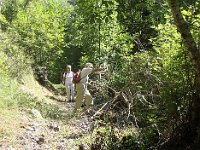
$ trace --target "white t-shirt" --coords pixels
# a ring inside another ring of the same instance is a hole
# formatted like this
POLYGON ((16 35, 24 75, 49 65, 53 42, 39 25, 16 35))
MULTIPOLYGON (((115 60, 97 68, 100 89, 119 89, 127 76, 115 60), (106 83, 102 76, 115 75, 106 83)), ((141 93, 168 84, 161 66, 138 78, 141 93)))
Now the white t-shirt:
POLYGON ((69 84, 72 83, 73 78, 73 74, 74 74, 71 70, 68 74, 66 71, 63 75, 64 78, 65 76, 65 84, 69 84))
POLYGON ((81 81, 79 82, 84 83, 88 83, 88 79, 89 79, 88 75, 91 74, 93 69, 91 68, 83 68, 81 72, 81 81))

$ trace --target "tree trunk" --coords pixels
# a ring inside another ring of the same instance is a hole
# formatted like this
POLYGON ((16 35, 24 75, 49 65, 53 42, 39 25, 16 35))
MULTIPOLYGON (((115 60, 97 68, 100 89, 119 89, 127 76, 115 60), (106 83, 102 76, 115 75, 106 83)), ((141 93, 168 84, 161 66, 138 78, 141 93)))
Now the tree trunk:
POLYGON ((200 138, 199 140, 200 134, 200 51, 197 47, 197 45, 194 40, 190 31, 189 27, 187 23, 183 18, 180 8, 180 3, 179 5, 180 0, 168 0, 168 3, 172 12, 173 18, 178 30, 180 33, 183 39, 184 44, 188 51, 193 65, 195 70, 196 76, 196 92, 194 95, 194 96, 191 101, 190 116, 189 120, 189 124, 191 128, 194 132, 193 132, 195 136, 194 142, 197 144, 198 143, 200 143, 200 138))

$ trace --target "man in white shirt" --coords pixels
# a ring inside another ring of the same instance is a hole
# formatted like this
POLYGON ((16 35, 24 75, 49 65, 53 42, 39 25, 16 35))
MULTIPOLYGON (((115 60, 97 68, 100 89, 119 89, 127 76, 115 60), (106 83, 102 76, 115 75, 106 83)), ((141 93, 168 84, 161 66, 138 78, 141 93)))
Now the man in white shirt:
POLYGON ((71 71, 71 65, 67 65, 66 70, 66 71, 63 75, 63 79, 67 95, 67 98, 68 102, 73 101, 74 101, 74 84, 72 82, 74 73, 71 71))
POLYGON ((87 111, 90 107, 92 101, 92 97, 88 89, 87 90, 87 85, 89 77, 88 76, 89 74, 103 70, 105 69, 101 68, 94 68, 93 70, 93 66, 92 63, 86 63, 84 68, 82 69, 81 74, 81 78, 80 82, 76 84, 77 98, 76 96, 75 104, 74 108, 73 113, 76 113, 77 110, 80 109, 81 106, 84 98, 85 98, 86 109, 87 111))

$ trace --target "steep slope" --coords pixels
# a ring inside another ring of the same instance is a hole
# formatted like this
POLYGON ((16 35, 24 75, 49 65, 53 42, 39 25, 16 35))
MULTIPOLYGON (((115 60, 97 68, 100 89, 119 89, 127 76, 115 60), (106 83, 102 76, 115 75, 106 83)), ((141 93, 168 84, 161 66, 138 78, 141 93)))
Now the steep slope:
POLYGON ((0 130, 0 134, 1 138, 0 143, 0 149, 4 150, 11 149, 21 150, 28 149, 30 150, 35 149, 47 150, 58 149, 58 150, 65 149, 78 149, 79 145, 84 145, 85 149, 90 147, 86 145, 92 140, 89 134, 91 123, 90 118, 84 115, 79 114, 78 116, 72 118, 71 114, 74 103, 67 103, 64 96, 60 95, 56 95, 41 85, 34 79, 33 75, 30 74, 23 77, 19 85, 19 91, 21 96, 17 106, 13 109, 5 108, 0 114, 0 119, 1 123, 0 130))

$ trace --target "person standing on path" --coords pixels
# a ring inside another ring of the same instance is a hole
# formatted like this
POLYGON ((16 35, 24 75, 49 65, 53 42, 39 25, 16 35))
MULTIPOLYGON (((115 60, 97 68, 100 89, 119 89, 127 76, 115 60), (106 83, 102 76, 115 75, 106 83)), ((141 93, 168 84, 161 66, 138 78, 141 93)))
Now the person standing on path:
POLYGON ((66 70, 66 71, 63 75, 63 79, 65 87, 65 88, 67 95, 67 100, 68 102, 73 101, 74 101, 74 84, 72 82, 74 73, 71 71, 71 65, 67 65, 66 70))
POLYGON ((77 97, 76 95, 74 110, 73 109, 73 114, 75 114, 78 109, 80 109, 81 106, 84 99, 85 99, 86 109, 87 110, 89 109, 92 101, 92 97, 88 89, 87 90, 88 79, 89 79, 88 75, 92 73, 104 70, 104 68, 94 68, 93 70, 93 64, 91 63, 86 63, 84 68, 81 71, 81 75, 80 79, 81 79, 76 85, 77 97))

